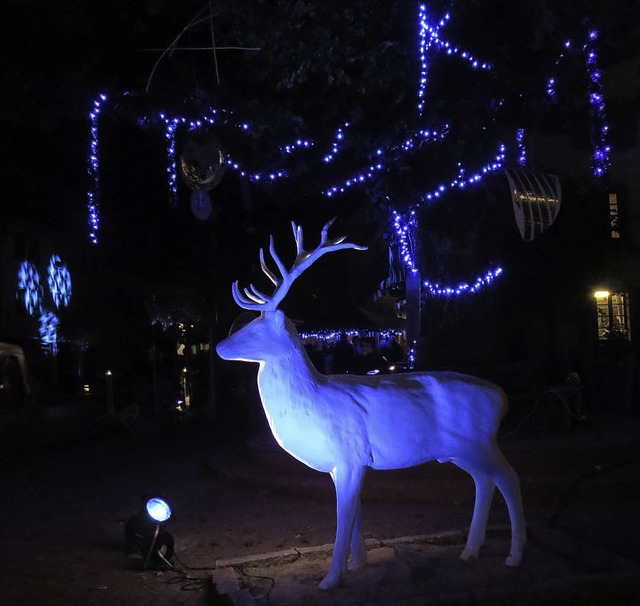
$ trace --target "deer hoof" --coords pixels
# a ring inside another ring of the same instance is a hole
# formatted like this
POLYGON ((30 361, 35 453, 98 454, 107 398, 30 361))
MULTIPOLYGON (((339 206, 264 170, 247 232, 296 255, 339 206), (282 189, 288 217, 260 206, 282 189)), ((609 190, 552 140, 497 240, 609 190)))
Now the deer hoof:
POLYGON ((522 554, 515 555, 511 554, 506 558, 505 562, 506 566, 511 567, 516 567, 520 566, 522 558, 522 554))
POLYGON ((477 549, 473 549, 465 548, 460 555, 460 559, 463 561, 467 561, 473 559, 477 559, 479 556, 479 550, 477 549))
POLYGON ((358 550, 355 556, 353 554, 350 561, 348 563, 346 568, 350 571, 354 571, 359 569, 365 566, 367 562, 367 553, 366 548, 361 548, 363 549, 358 550))
POLYGON ((324 590, 328 590, 332 589, 336 587, 340 581, 340 577, 334 577, 331 575, 326 575, 318 585, 319 589, 324 590))

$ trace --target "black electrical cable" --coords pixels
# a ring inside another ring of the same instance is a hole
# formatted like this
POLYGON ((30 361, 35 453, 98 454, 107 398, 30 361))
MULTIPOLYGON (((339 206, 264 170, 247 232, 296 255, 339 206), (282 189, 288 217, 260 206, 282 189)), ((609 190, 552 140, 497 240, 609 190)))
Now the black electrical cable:
MULTIPOLYGON (((270 582, 270 586, 268 590, 265 595, 265 603, 269 605, 270 593, 274 588, 276 582, 274 578, 269 576, 252 574, 245 571, 241 566, 235 566, 232 568, 247 578, 255 579, 259 579, 266 580, 270 582)), ((295 558, 288 563, 292 563, 296 561, 302 557, 302 553, 297 549, 293 548, 297 555, 295 558)))
POLYGON ((173 557, 181 567, 181 570, 169 562, 158 552, 157 554, 162 561, 174 572, 175 576, 167 581, 168 584, 179 584, 182 591, 201 591, 206 589, 211 583, 211 578, 208 576, 190 576, 187 571, 208 571, 215 570, 216 566, 202 567, 192 567, 185 564, 180 559, 175 552, 173 557))
MULTIPOLYGON (((216 570, 216 566, 192 567, 184 564, 175 552, 173 557, 181 567, 181 570, 164 558, 158 550, 156 554, 172 572, 176 575, 168 580, 166 584, 179 584, 182 591, 202 591, 210 587, 211 579, 209 576, 200 577, 194 576, 190 576, 186 571, 209 571, 216 570)), ((270 582, 270 586, 265 595, 266 602, 268 605, 270 594, 274 587, 276 582, 274 578, 269 576, 252 574, 247 572, 240 566, 233 566, 234 570, 246 578, 266 580, 270 582)), ((296 556, 291 562, 297 561, 303 555, 295 548, 296 556)))

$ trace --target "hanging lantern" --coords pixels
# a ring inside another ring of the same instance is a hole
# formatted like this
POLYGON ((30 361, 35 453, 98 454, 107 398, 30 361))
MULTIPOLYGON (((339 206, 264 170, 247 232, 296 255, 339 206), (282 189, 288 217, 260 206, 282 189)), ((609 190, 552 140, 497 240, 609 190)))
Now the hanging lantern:
POLYGON ((505 172, 509 183, 516 222, 522 239, 526 241, 531 241, 545 231, 555 220, 560 209, 561 197, 561 188, 558 176, 518 169, 507 169, 505 172))
POLYGON ((180 171, 188 187, 192 190, 191 203, 191 209, 195 217, 202 220, 208 219, 212 212, 211 199, 207 192, 211 190, 219 184, 226 169, 226 157, 217 138, 213 133, 196 131, 192 133, 186 143, 180 158, 180 171))

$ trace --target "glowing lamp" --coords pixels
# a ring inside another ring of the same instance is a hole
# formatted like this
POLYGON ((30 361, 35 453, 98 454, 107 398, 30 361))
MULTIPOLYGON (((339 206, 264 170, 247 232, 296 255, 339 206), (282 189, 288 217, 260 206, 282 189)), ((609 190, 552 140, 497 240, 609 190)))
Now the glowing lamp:
POLYGON ((607 291, 595 291, 594 293, 594 297, 597 299, 608 298, 610 293, 607 291))
POLYGON ((158 522, 166 522, 171 516, 171 509, 167 502, 159 498, 150 498, 146 504, 146 509, 150 517, 158 522))
POLYGON ((166 567, 173 568, 171 563, 174 553, 174 540, 172 535, 164 529, 164 525, 170 518, 172 513, 169 504, 162 498, 155 497, 144 500, 144 507, 127 521, 125 528, 125 553, 130 554, 138 551, 143 558, 142 570, 146 570, 150 565, 162 568, 166 567))

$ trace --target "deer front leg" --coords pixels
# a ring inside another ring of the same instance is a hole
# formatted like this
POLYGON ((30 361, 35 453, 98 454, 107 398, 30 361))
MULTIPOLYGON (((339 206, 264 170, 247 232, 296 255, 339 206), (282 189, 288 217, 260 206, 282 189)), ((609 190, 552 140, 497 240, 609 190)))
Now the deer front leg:
MULTIPOLYGON (((331 473, 336 492, 337 526, 336 537, 331 565, 328 573, 319 585, 319 589, 332 589, 340 582, 342 576, 347 569, 347 561, 355 524, 358 514, 360 493, 364 479, 365 467, 346 467, 336 467, 331 473)), ((359 551, 356 551, 356 560, 360 556, 359 551)), ((359 528, 355 528, 357 534, 359 534, 359 528)))

